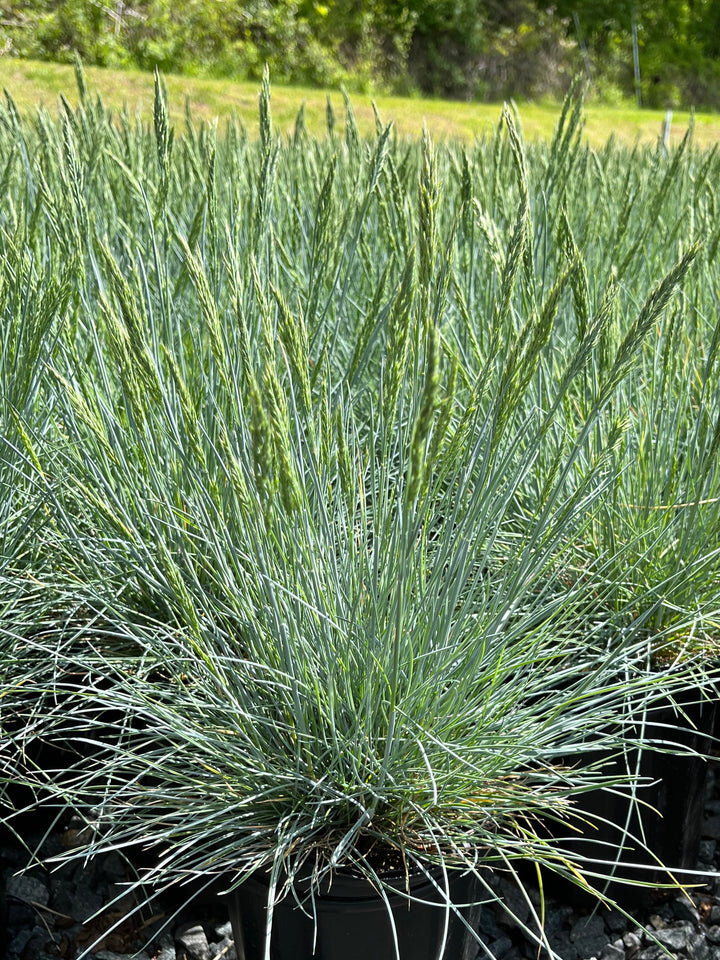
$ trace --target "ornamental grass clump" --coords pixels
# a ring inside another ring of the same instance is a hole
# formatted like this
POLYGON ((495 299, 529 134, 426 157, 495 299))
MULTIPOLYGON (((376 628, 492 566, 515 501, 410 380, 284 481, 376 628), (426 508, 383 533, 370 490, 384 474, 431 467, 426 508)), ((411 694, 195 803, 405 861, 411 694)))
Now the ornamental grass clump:
POLYGON ((37 248, 59 250, 74 269, 66 319, 43 359, 48 433, 25 430, 17 448, 44 519, 33 530, 33 550, 54 604, 39 635, 2 627, 19 649, 52 665, 51 676, 20 667, 5 686, 25 724, 11 734, 17 758, 36 740, 74 744, 81 758, 62 771, 36 764, 23 774, 50 807, 79 809, 90 826, 87 843, 65 857, 132 848, 152 855, 138 882, 164 887, 200 877, 232 887, 259 870, 269 872, 271 901, 289 879, 310 868, 315 891, 333 871, 353 868, 378 883, 382 858, 426 869, 473 871, 484 899, 494 897, 489 869, 516 875, 521 860, 593 887, 605 867, 570 855, 548 838, 547 820, 576 825, 573 800, 588 790, 628 780, 601 762, 640 741, 636 717, 685 684, 695 654, 650 660, 645 631, 627 609, 613 565, 624 555, 632 577, 643 565, 628 547, 587 557, 608 498, 622 481, 620 405, 698 251, 661 258, 616 337, 623 291, 611 270, 599 270, 601 293, 590 292, 596 250, 569 217, 573 172, 598 179, 603 160, 583 152, 575 133, 579 114, 569 107, 550 153, 528 156, 513 111, 504 111, 501 131, 468 156, 455 146, 399 144, 380 122, 375 140, 345 139, 311 140, 302 132, 285 144, 272 129, 269 84, 262 86, 260 141, 231 125, 223 139, 205 125, 174 138, 158 79, 153 133, 84 100, 57 125, 42 113, 27 136, 35 159, 7 183, 25 201, 37 248))
MULTIPOLYGON (((617 559, 607 570, 616 588, 615 609, 645 621, 646 627, 657 638, 671 639, 678 648, 689 645, 703 651, 710 665, 718 658, 718 596, 720 553, 718 447, 720 443, 716 367, 718 338, 717 317, 709 323, 692 315, 686 299, 675 303, 658 325, 635 375, 624 384, 619 400, 627 414, 619 442, 620 469, 617 478, 592 527, 591 548, 595 556, 617 559), (630 554, 633 559, 631 580, 620 572, 630 554)), ((693 282, 705 283, 703 275, 693 282)))
MULTIPOLYGON (((23 641, 40 630, 53 602, 42 582, 51 580, 51 560, 41 547, 43 527, 49 522, 47 488, 48 460, 43 467, 33 450, 42 444, 48 451, 52 449, 52 401, 45 382, 45 367, 54 351, 67 312, 70 294, 67 279, 42 252, 34 250, 28 242, 33 227, 18 224, 13 232, 3 234, 3 254, 0 266, 0 809, 4 818, 14 800, 3 787, 17 778, 18 757, 13 745, 13 736, 25 733, 17 716, 15 692, 20 683, 46 677, 53 672, 23 641)), ((6 178, 12 165, 8 160, 6 178)))
MULTIPOLYGON (((577 382, 581 390, 572 403, 582 412, 595 401, 598 385, 626 328, 617 294, 623 289, 631 293, 629 266, 639 248, 649 252, 646 260, 664 245, 693 263, 682 289, 664 291, 665 309, 649 324, 642 349, 612 403, 615 415, 611 434, 599 428, 590 439, 592 452, 615 446, 618 472, 591 526, 587 547, 588 562, 603 562, 615 614, 643 625, 652 643, 658 642, 658 657, 666 657, 669 637, 677 653, 690 647, 705 654, 700 660, 711 674, 717 661, 718 615, 718 504, 718 446, 720 438, 717 403, 717 306, 711 291, 718 232, 712 221, 714 196, 709 180, 718 166, 717 151, 694 157, 691 128, 673 157, 653 156, 640 179, 635 168, 628 166, 610 273, 614 297, 607 305, 612 316, 593 356, 593 376, 577 382)), ((576 272, 572 290, 578 316, 585 316, 593 296, 586 271, 576 272)), ((578 248, 567 215, 563 212, 558 234, 566 262, 574 260, 578 248)), ((709 678, 698 674, 698 684, 707 686, 709 678)))

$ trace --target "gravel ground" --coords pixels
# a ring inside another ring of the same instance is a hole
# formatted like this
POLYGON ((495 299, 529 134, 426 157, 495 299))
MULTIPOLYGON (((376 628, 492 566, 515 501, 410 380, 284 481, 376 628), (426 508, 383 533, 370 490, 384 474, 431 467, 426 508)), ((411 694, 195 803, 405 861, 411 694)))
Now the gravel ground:
MULTIPOLYGON (((127 864, 116 854, 50 872, 37 865, 27 870, 27 854, 8 837, 0 835, 0 958, 7 960, 73 960, 95 942, 90 960, 237 960, 226 909, 218 897, 200 897, 173 917, 176 905, 160 898, 133 914, 137 902, 123 891, 129 876, 127 864)), ((720 764, 714 763, 709 772, 699 869, 707 874, 706 883, 695 890, 690 899, 673 895, 633 914, 633 919, 605 909, 592 912, 547 899, 545 931, 555 952, 563 960, 658 960, 664 956, 694 960, 720 960, 720 879, 709 875, 720 870, 720 764)), ((538 946, 499 908, 483 908, 480 923, 482 937, 498 960, 538 960, 538 946)), ((75 825, 71 822, 50 833, 42 849, 46 857, 75 842, 75 825)), ((527 921, 531 911, 513 887, 501 879, 501 892, 520 920, 527 921)), ((530 897, 539 903, 538 893, 530 888, 530 897)))

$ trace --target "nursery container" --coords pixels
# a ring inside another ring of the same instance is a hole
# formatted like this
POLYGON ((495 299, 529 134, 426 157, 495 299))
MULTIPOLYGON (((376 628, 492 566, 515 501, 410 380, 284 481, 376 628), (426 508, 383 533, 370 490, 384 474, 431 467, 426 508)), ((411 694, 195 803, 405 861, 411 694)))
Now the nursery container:
MULTIPOLYGON (((690 753, 664 753, 653 749, 629 750, 626 758, 613 758, 606 768, 618 773, 635 772, 643 782, 636 790, 638 805, 633 804, 631 787, 591 791, 577 798, 574 810, 588 822, 576 821, 583 834, 564 843, 564 847, 583 857, 604 861, 597 869, 616 878, 605 887, 602 881, 595 881, 612 897, 628 907, 646 904, 662 894, 658 887, 669 882, 668 870, 680 881, 693 882, 693 876, 683 877, 682 870, 696 870, 702 832, 707 761, 697 754, 709 754, 720 714, 715 700, 692 702, 689 693, 678 709, 668 703, 649 710, 644 735, 648 740, 667 740, 690 753), (629 880, 642 882, 642 886, 628 885, 629 880), (623 838, 622 831, 626 826, 629 836, 623 838), (639 844, 633 837, 643 839, 639 844), (662 869, 658 861, 669 869, 662 869)), ((569 884, 563 895, 575 900, 584 898, 580 889, 569 884)))
MULTIPOLYGON (((477 941, 454 911, 444 909, 442 896, 432 881, 423 872, 409 878, 410 897, 406 891, 406 876, 385 875, 387 903, 367 879, 347 871, 335 871, 329 883, 324 881, 321 890, 311 898, 309 881, 295 882, 296 897, 290 892, 273 909, 271 960, 392 960, 396 956, 389 905, 397 936, 400 960, 475 960, 478 948, 477 941), (442 945, 447 922, 447 937, 444 951, 442 945)), ((263 960, 268 897, 268 875, 255 873, 232 894, 229 906, 238 960, 263 960)), ((449 872, 451 900, 458 905, 469 904, 477 898, 475 877, 449 872)), ((475 926, 480 906, 465 906, 460 910, 470 926, 475 926)), ((430 875, 442 887, 442 872, 430 870, 430 875)))

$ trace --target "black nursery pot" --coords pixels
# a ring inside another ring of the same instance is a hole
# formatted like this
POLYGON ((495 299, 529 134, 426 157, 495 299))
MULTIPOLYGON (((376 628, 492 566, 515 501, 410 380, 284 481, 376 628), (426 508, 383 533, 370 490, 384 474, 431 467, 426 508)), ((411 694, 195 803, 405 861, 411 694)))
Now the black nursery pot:
MULTIPOLYGON (((589 822, 574 821, 584 834, 563 844, 567 849, 584 857, 606 862, 600 867, 615 879, 608 884, 596 880, 598 886, 626 907, 645 905, 663 895, 659 885, 671 882, 668 871, 679 881, 693 882, 693 876, 683 876, 683 870, 695 870, 702 833, 707 762, 698 756, 663 753, 645 748, 638 759, 638 750, 629 751, 627 760, 614 759, 610 767, 619 773, 637 772, 640 779, 652 781, 636 789, 637 805, 633 802, 630 787, 613 791, 595 790, 576 798, 575 809, 580 817, 586 817, 589 822), (628 885, 629 880, 641 882, 642 886, 628 885), (623 838, 622 830, 627 826, 628 836, 623 838), (632 838, 640 838, 647 848, 632 838), (658 864, 658 860, 668 869, 664 871, 658 864)), ((720 713, 716 701, 692 702, 688 693, 681 713, 668 703, 649 710, 645 736, 650 739, 670 741, 682 748, 702 754, 710 753, 713 736, 717 736, 720 713)), ((567 883, 561 894, 575 903, 585 898, 579 887, 567 883)))
MULTIPOLYGON (((291 892, 274 906, 270 955, 273 960, 391 960, 397 956, 387 903, 366 878, 339 870, 311 901, 309 882, 295 882, 296 894, 303 904, 301 909, 291 892)), ((400 960, 470 960, 477 955, 478 943, 453 910, 445 910, 442 895, 426 876, 421 873, 409 879, 410 898, 405 891, 405 877, 384 878, 395 890, 386 890, 397 937, 400 960), (447 921, 446 949, 441 947, 447 921)), ((229 908, 238 960, 263 960, 268 898, 268 878, 266 874, 256 874, 243 883, 230 897, 229 908)), ((458 905, 468 904, 477 899, 475 878, 450 871, 450 899, 458 905)), ((474 926, 479 907, 463 907, 460 911, 470 925, 474 926)), ((431 873, 442 889, 442 873, 431 873)))

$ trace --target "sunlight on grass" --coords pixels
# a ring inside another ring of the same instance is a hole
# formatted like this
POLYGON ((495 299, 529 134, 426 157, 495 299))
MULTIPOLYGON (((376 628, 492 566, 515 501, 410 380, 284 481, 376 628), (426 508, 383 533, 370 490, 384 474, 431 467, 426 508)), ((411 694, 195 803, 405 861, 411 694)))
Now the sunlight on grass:
MULTIPOLYGON (((361 135, 374 131, 373 98, 384 122, 393 121, 400 137, 419 137, 425 124, 435 140, 458 138, 467 142, 491 132, 500 115, 500 105, 425 99, 352 94, 352 102, 361 135)), ((194 117, 222 121, 235 113, 253 135, 257 133, 257 108, 259 84, 172 76, 166 79, 172 121, 182 123, 185 104, 189 101, 194 117)), ((0 59, 0 81, 23 113, 41 104, 54 111, 61 93, 75 106, 77 99, 72 66, 10 59, 0 59)), ((590 106, 586 107, 586 137, 592 146, 602 146, 612 133, 621 143, 652 142, 658 139, 664 117, 663 111, 639 110, 631 106, 616 107, 590 106)), ((149 73, 90 68, 86 72, 91 92, 98 93, 109 107, 119 108, 126 103, 131 113, 140 110, 148 121, 152 117, 153 81, 149 73)), ((272 85, 273 118, 279 131, 291 133, 298 112, 304 102, 306 125, 310 133, 320 135, 326 130, 327 90, 272 85)), ((559 114, 559 104, 521 103, 519 107, 525 135, 529 140, 550 139, 559 114)), ((695 140, 698 146, 708 146, 720 140, 720 115, 697 114, 695 140)), ((672 142, 679 143, 691 118, 687 112, 678 112, 673 117, 672 142)), ((330 91, 340 133, 343 128, 344 108, 340 91, 330 91)))

